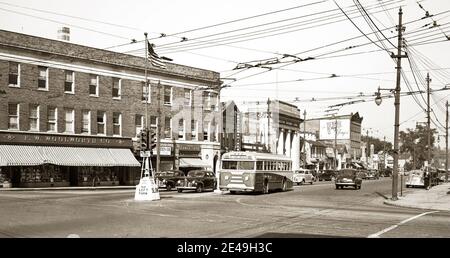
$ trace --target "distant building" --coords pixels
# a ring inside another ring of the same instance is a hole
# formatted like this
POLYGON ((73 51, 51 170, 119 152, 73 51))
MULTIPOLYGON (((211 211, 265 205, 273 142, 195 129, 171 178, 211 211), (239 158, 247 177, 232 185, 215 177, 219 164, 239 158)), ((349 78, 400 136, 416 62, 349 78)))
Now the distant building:
POLYGON ((222 109, 222 120, 223 118, 222 125, 221 149, 223 152, 234 151, 241 151, 242 140, 241 133, 242 128, 241 123, 241 114, 237 106, 234 101, 229 101, 227 102, 221 103, 222 109))

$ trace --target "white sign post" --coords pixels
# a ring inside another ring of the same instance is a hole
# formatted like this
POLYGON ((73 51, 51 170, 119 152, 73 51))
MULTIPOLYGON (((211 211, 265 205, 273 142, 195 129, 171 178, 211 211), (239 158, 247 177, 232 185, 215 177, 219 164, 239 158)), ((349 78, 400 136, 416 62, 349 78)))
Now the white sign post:
POLYGON ((136 187, 135 194, 135 200, 138 201, 149 201, 160 200, 159 190, 157 185, 154 180, 153 175, 150 175, 149 162, 149 157, 146 155, 142 155, 144 156, 143 167, 142 165, 143 178, 141 172, 141 178, 139 183, 136 187))

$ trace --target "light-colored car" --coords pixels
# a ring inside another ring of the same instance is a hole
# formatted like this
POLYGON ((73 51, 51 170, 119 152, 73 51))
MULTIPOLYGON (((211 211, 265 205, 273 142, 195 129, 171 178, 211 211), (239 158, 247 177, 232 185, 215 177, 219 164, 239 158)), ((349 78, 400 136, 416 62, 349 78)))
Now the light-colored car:
POLYGON ((424 177, 424 171, 420 170, 411 170, 405 181, 405 184, 407 188, 412 187, 423 187, 425 186, 424 177))
POLYGON ((293 182, 297 184, 297 185, 309 183, 312 184, 315 180, 315 178, 311 170, 305 169, 301 169, 297 170, 294 170, 293 177, 293 182))

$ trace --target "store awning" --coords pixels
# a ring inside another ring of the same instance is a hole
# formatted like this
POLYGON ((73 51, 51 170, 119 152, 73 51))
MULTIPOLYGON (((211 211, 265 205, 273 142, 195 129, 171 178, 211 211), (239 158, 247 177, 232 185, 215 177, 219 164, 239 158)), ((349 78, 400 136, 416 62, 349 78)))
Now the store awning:
POLYGON ((179 167, 197 167, 201 168, 210 167, 212 166, 208 164, 208 163, 204 161, 199 158, 180 158, 180 162, 179 167))
POLYGON ((103 166, 107 167, 118 166, 140 166, 140 164, 135 158, 129 149, 88 148, 68 147, 44 146, 28 146, 6 145, 0 145, 0 155, 6 162, 6 166, 29 166, 47 164, 51 164, 63 166, 103 166))

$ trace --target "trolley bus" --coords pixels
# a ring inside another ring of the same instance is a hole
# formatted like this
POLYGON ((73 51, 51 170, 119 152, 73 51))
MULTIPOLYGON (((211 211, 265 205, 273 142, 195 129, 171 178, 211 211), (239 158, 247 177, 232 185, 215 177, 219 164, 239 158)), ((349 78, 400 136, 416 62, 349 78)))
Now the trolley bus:
POLYGON ((219 186, 220 190, 225 191, 229 191, 233 194, 237 192, 257 192, 268 193, 272 190, 278 190, 285 191, 293 189, 293 185, 292 178, 293 178, 292 163, 290 158, 283 155, 278 155, 266 153, 246 152, 229 152, 222 155, 222 166, 220 171, 219 186))

